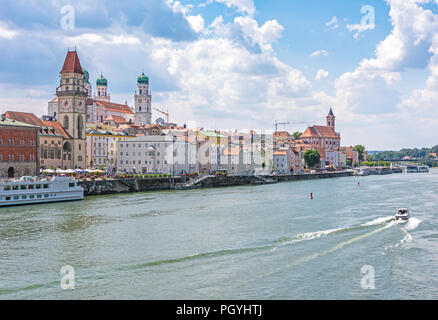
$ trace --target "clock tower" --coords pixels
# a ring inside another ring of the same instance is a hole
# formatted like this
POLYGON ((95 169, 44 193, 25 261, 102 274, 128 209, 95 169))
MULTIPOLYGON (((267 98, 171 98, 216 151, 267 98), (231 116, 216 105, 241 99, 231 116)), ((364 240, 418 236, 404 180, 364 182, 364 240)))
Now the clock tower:
POLYGON ((86 129, 85 125, 86 119, 86 100, 88 93, 84 83, 84 74, 76 51, 68 51, 63 67, 60 73, 60 84, 56 91, 58 99, 58 120, 66 131, 71 136, 70 140, 64 142, 63 149, 63 156, 67 163, 71 163, 72 169, 81 168, 85 168, 86 144, 86 129))

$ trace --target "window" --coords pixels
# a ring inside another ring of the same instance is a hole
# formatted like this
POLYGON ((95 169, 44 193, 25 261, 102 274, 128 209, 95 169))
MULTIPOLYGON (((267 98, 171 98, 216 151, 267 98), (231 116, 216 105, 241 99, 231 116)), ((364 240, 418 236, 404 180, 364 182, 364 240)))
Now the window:
POLYGON ((42 198, 42 195, 38 194, 40 195, 37 195, 37 198, 40 199, 42 198))
MULTIPOLYGON (((67 115, 65 117, 64 115, 63 124, 64 129, 69 129, 69 119, 67 115)), ((47 141, 44 142, 47 143, 47 141)))
POLYGON ((11 199, 11 197, 6 197, 5 199, 6 201, 10 201, 11 199))
POLYGON ((43 184, 43 187, 44 189, 48 189, 49 185, 47 184, 43 184))
POLYGON ((45 198, 49 198, 49 194, 45 194, 44 197, 45 198))
POLYGON ((75 186, 75 183, 69 183, 69 187, 72 188, 76 187, 75 186))

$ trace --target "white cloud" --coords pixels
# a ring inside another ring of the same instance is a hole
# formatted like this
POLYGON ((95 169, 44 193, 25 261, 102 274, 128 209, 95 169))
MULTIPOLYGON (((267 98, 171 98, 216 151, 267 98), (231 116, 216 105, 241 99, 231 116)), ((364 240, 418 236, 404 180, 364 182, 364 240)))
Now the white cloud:
POLYGON ((334 16, 330 21, 326 23, 326 27, 327 27, 331 29, 338 29, 339 27, 339 25, 338 20, 336 16, 334 16))
POLYGON ((3 39, 11 40, 15 38, 18 34, 19 32, 15 30, 10 29, 6 24, 0 21, 0 38, 5 38, 3 39))
MULTIPOLYGON (((388 132, 395 122, 398 127, 411 128, 400 133, 400 141, 407 142, 416 140, 415 135, 431 131, 433 121, 438 122, 438 113, 435 108, 438 103, 438 41, 438 16, 421 6, 422 1, 408 0, 386 0, 391 7, 390 15, 393 28, 390 34, 376 46, 376 58, 363 59, 354 71, 343 74, 335 81, 337 110, 343 117, 355 122, 360 121, 365 124, 376 127, 385 122, 388 132), (400 91, 399 86, 405 72, 410 68, 423 69, 429 66, 430 75, 424 88, 415 90, 412 94, 400 91), (409 133, 410 138, 402 136, 409 133)), ((367 133, 367 128, 363 127, 362 135, 367 133)), ((427 134, 422 137, 427 141, 427 134)), ((399 129, 393 127, 394 133, 399 129)))
POLYGON ((374 30, 375 28, 375 24, 352 24, 354 25, 347 24, 346 28, 350 31, 353 32, 355 32, 354 37, 356 40, 362 32, 369 30, 374 30))
POLYGON ((205 23, 203 18, 201 15, 197 15, 195 16, 187 16, 187 19, 194 31, 198 33, 204 31, 205 23))
POLYGON ((82 43, 93 44, 117 45, 139 45, 141 40, 136 37, 129 35, 101 35, 94 33, 87 33, 72 37, 67 37, 65 40, 67 45, 72 46, 77 45, 82 43))
POLYGON ((254 15, 256 10, 255 7, 253 0, 208 0, 207 3, 217 2, 225 4, 228 7, 232 7, 236 8, 238 12, 243 13, 245 13, 251 16, 253 16, 254 15))
POLYGON ((309 56, 313 57, 320 56, 327 56, 330 54, 325 50, 318 50, 314 52, 309 56))
POLYGON ((329 74, 329 72, 322 69, 318 70, 316 75, 315 78, 317 80, 321 80, 327 78, 329 74))

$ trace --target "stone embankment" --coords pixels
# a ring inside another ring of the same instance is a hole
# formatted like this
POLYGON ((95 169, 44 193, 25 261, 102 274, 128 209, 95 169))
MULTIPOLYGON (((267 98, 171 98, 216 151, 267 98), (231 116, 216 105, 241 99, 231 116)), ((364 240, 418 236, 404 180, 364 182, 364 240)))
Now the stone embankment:
MULTIPOLYGON (((89 181, 80 181, 79 185, 83 187, 85 196, 139 192, 166 190, 173 190, 177 186, 182 186, 184 181, 179 177, 174 178, 140 179, 99 180, 89 181)), ((353 172, 346 171, 344 172, 336 172, 294 175, 267 176, 263 177, 257 176, 210 176, 203 179, 196 185, 201 188, 205 188, 224 187, 246 185, 267 184, 279 182, 296 181, 333 178, 352 176, 353 172)))

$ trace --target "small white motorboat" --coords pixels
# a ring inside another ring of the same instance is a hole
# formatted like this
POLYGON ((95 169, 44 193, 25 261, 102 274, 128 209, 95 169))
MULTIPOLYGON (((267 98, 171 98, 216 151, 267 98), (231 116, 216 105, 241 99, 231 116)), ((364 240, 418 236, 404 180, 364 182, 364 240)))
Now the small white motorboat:
POLYGON ((395 220, 399 222, 406 222, 410 219, 409 210, 405 208, 402 208, 401 210, 400 208, 395 216, 395 220))

